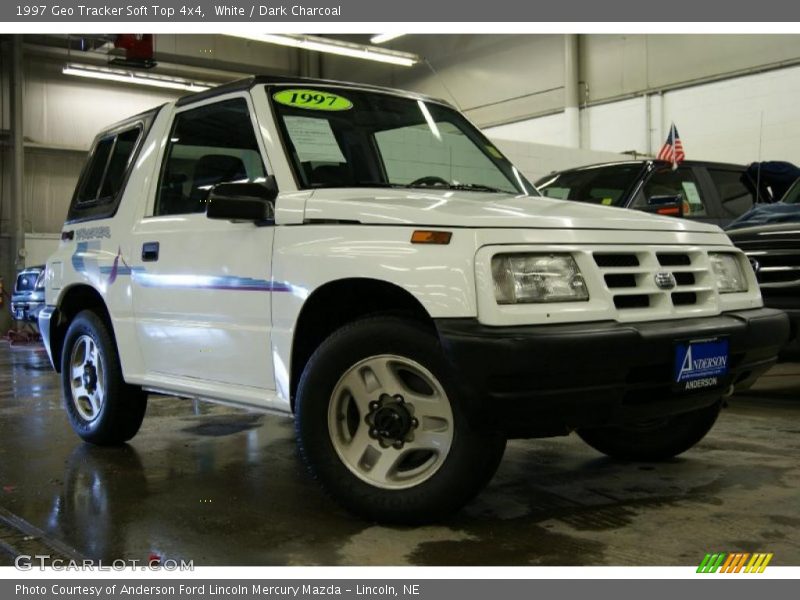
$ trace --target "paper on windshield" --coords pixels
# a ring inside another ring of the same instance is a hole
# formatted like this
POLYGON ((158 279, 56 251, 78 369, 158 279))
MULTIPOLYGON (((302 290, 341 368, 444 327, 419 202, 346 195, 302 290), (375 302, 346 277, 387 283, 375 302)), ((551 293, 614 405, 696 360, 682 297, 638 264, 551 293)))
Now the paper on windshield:
POLYGON ((325 162, 342 163, 346 162, 330 125, 327 119, 310 117, 286 116, 284 120, 286 127, 300 162, 325 162))

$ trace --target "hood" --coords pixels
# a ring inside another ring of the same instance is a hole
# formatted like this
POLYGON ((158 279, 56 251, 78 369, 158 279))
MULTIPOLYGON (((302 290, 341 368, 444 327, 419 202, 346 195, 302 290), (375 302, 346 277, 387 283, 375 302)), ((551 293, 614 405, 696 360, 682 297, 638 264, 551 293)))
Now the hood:
POLYGON ((795 223, 795 230, 800 222, 800 204, 796 204, 776 203, 777 204, 757 205, 749 211, 734 221, 726 228, 728 231, 757 226, 780 223, 795 223))
POLYGON ((771 245, 785 245, 790 244, 796 246, 800 244, 800 222, 796 221, 792 223, 787 223, 769 224, 742 228, 726 232, 734 243, 738 244, 743 243, 757 243, 771 245))
POLYGON ((780 161, 764 161, 751 163, 748 167, 747 172, 752 182, 759 181, 762 187, 770 186, 774 200, 781 200, 792 185, 800 176, 800 168, 790 162, 780 161))
POLYGON ((437 227, 504 228, 588 229, 715 233, 721 232, 717 226, 698 222, 654 215, 638 211, 535 196, 513 196, 508 194, 445 190, 422 190, 370 188, 316 189, 306 203, 305 216, 306 221, 347 221, 367 224, 432 226, 437 227))

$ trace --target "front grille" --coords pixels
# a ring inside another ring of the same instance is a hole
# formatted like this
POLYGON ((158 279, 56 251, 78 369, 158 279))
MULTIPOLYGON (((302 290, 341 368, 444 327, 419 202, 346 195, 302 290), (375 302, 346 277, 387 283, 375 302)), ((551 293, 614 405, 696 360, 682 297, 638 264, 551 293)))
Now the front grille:
POLYGON ((786 251, 780 253, 779 252, 754 256, 762 267, 772 266, 791 267, 800 267, 800 252, 786 251))
POLYGON ((782 284, 795 282, 800 283, 800 268, 787 268, 765 267, 758 271, 758 277, 759 283, 763 286, 767 286, 770 284, 782 284))
POLYGON ((650 299, 648 295, 640 294, 636 294, 634 295, 619 295, 614 297, 614 304, 617 309, 625 309, 646 308, 650 306, 650 299))
POLYGON ((716 309, 715 302, 716 293, 713 277, 710 271, 707 253, 699 248, 688 251, 646 250, 634 252, 617 252, 599 251, 593 253, 594 261, 602 274, 602 278, 616 308, 633 318, 645 318, 649 312, 660 311, 664 314, 694 314, 711 313, 716 309), (674 277, 674 286, 669 284, 674 277), (673 277, 665 277, 665 273, 673 277))
POLYGON ((760 284, 765 287, 776 284, 783 285, 794 283, 800 284, 800 251, 785 249, 769 251, 769 253, 755 252, 747 253, 756 272, 757 278, 760 284))
POLYGON ((637 284, 636 275, 627 273, 618 273, 614 274, 606 274, 604 277, 606 284, 610 289, 615 288, 635 288, 637 284))
POLYGON ((674 306, 682 306, 693 305, 697 303, 697 294, 694 292, 676 292, 671 294, 672 302, 674 306))
POLYGON ((594 258, 597 265, 602 268, 625 267, 634 267, 639 266, 639 261, 637 255, 632 253, 595 253, 594 258))
POLYGON ((661 266, 669 267, 676 266, 687 266, 691 264, 691 259, 689 255, 685 253, 658 253, 657 256, 658 261, 661 266))

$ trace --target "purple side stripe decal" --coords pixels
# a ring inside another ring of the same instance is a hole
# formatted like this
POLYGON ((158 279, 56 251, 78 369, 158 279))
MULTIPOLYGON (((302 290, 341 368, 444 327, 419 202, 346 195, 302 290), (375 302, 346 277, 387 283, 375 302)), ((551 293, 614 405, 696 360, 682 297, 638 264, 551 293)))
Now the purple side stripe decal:
POLYGON ((183 289, 201 289, 231 291, 286 292, 292 291, 292 287, 288 284, 283 282, 272 282, 267 280, 232 276, 214 276, 171 274, 156 274, 135 270, 131 273, 135 281, 144 287, 154 288, 183 289))

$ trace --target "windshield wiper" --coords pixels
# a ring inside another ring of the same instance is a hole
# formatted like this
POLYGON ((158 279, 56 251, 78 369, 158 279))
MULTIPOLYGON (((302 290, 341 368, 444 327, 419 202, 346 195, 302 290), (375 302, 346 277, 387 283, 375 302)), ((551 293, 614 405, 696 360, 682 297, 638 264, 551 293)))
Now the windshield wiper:
POLYGON ((454 183, 429 185, 414 185, 385 182, 367 181, 359 182, 333 183, 311 183, 310 187, 315 189, 334 188, 367 188, 371 187, 401 189, 440 190, 449 190, 478 191, 496 193, 511 193, 488 185, 467 183, 459 184, 454 183))
POLYGON ((496 193, 509 193, 505 191, 491 186, 481 184, 466 183, 462 184, 454 184, 448 185, 449 189, 457 190, 478 191, 482 191, 496 193))
POLYGON ((402 185, 383 182, 346 182, 344 183, 312 183, 308 186, 314 189, 324 189, 347 188, 369 188, 373 187, 382 188, 396 188, 407 187, 402 185))
POLYGON ((461 183, 447 183, 449 184, 423 185, 411 185, 399 186, 413 189, 444 190, 478 191, 497 193, 509 193, 509 192, 483 184, 461 183))

